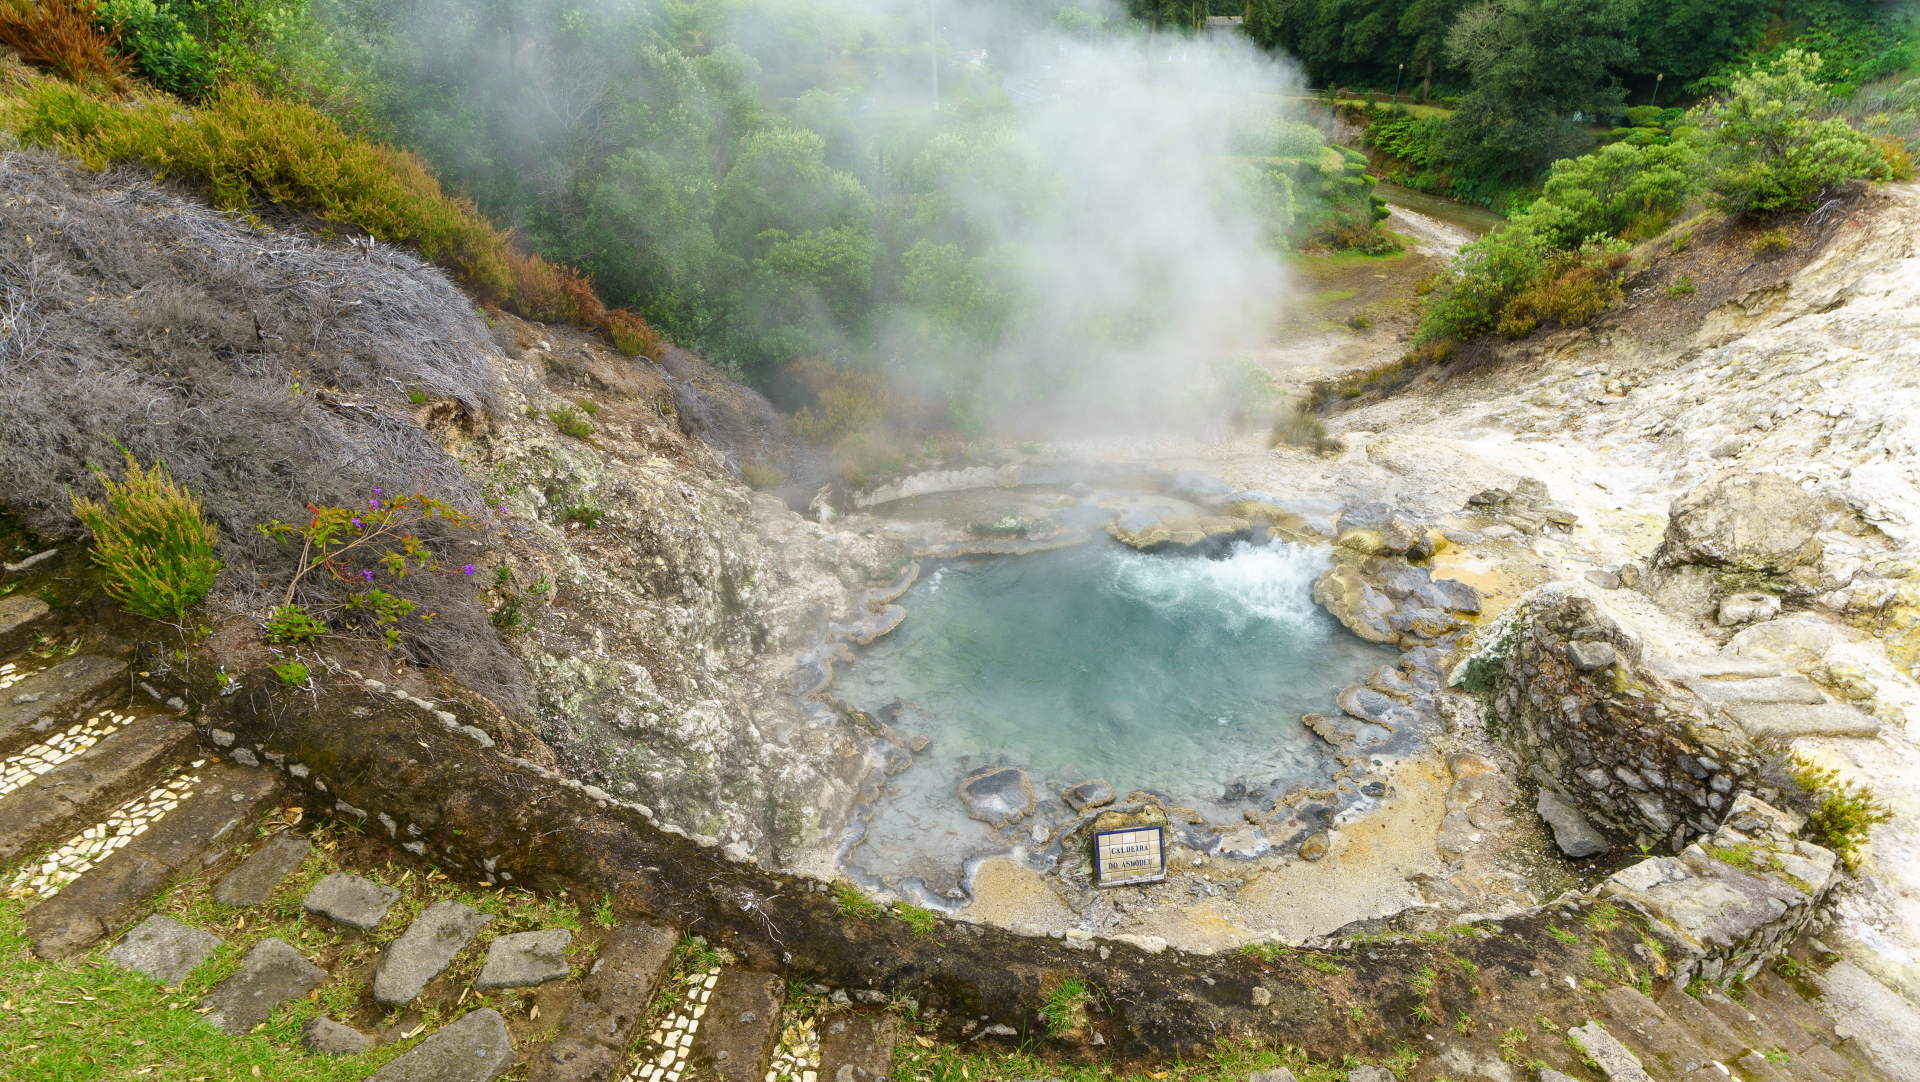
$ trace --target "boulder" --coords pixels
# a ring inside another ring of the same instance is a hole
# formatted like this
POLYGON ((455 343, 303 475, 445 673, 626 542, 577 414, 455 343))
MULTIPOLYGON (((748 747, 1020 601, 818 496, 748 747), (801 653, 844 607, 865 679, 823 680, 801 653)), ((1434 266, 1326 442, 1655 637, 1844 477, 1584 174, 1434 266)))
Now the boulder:
POLYGON ((1370 642, 1387 643, 1396 641, 1398 636, 1388 619, 1395 609, 1392 600, 1364 576, 1358 568, 1351 565, 1342 565, 1322 573, 1314 582, 1312 599, 1362 639, 1370 642))
POLYGON ((1774 619, 1748 627, 1736 634, 1723 649, 1723 653, 1736 657, 1757 659, 1790 668, 1817 661, 1831 649, 1838 639, 1834 628, 1824 620, 1812 615, 1801 614, 1774 619))
POLYGON ((1720 626, 1729 627, 1769 620, 1777 616, 1781 609, 1781 601, 1777 596, 1762 592, 1742 592, 1722 598, 1718 606, 1716 620, 1720 626))
POLYGON ((567 977, 570 968, 565 953, 573 935, 569 929, 560 928, 508 934, 496 938, 490 946, 486 962, 474 986, 479 991, 532 986, 567 977))
POLYGON ((438 901, 427 907, 402 934, 387 947, 375 971, 373 982, 373 996, 376 1002, 388 1006, 398 1006, 411 1002, 431 980, 446 968, 453 958, 492 917, 454 901, 438 901))
POLYGON ((468 1013, 458 1020, 437 1030, 414 1048, 391 1061, 368 1078, 367 1082, 491 1082, 513 1066, 517 1059, 504 1018, 493 1008, 483 1008, 468 1013))
POLYGON ((326 972, 310 962, 292 946, 280 938, 269 938, 259 942, 245 957, 237 971, 213 989, 202 1003, 204 1021, 233 1036, 248 1034, 257 1024, 266 1021, 281 1002, 305 995, 327 978, 326 972))
POLYGON ((1477 614, 1482 610, 1483 597, 1476 588, 1466 583, 1452 579, 1434 579, 1422 592, 1424 601, 1431 607, 1448 609, 1460 613, 1477 614))
POLYGON ((311 1019, 302 1030, 301 1044, 309 1052, 320 1055, 345 1056, 359 1055, 372 1047, 372 1042, 364 1033, 326 1017, 322 1016, 311 1019))
POLYGON ((125 968, 139 972, 163 984, 176 986, 220 946, 222 940, 201 929, 175 921, 165 916, 153 915, 132 929, 107 955, 108 960, 125 968))
POLYGON ((968 776, 959 783, 958 791, 969 816, 995 826, 1005 826, 1015 824, 1034 811, 1036 804, 1033 788, 1025 772, 1013 767, 986 768, 968 776))
POLYGON ((400 896, 400 891, 348 873, 336 872, 325 877, 303 898, 302 905, 308 911, 363 931, 370 931, 378 926, 388 910, 400 896))
POLYGON ((1541 818, 1551 826, 1557 846, 1569 857, 1579 859, 1607 852, 1610 847, 1604 836, 1594 828, 1577 806, 1555 791, 1543 788, 1539 793, 1536 809, 1541 818))
POLYGON ((1609 643, 1577 640, 1566 644, 1566 654, 1568 662, 1577 670, 1584 673, 1591 672, 1613 665, 1618 661, 1618 654, 1609 643))
POLYGON ((1692 564, 1777 575, 1819 560, 1823 548, 1815 536, 1821 525, 1820 505, 1812 495, 1782 476, 1735 471, 1724 471, 1691 488, 1672 502, 1665 536, 1655 558, 1661 566, 1692 564))

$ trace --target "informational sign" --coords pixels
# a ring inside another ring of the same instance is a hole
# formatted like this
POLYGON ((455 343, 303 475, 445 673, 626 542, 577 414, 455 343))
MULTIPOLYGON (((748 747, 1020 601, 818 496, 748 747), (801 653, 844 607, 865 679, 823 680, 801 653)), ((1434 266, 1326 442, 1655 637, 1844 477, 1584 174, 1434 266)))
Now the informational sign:
POLYGON ((1094 860, 1097 885, 1103 887, 1163 881, 1166 873, 1163 843, 1163 829, 1159 826, 1097 833, 1094 837, 1094 860))

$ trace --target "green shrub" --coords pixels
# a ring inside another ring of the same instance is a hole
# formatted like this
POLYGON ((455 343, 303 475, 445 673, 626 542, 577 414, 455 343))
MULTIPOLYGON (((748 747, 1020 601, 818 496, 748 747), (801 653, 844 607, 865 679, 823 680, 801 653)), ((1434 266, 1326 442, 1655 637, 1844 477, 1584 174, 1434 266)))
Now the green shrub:
POLYGON ((135 69, 158 88, 193 100, 211 92, 217 80, 215 55, 207 46, 191 33, 184 20, 168 6, 163 7, 152 0, 101 0, 95 18, 117 31, 117 52, 130 58, 135 69))
POLYGON ((150 618, 178 623, 210 590, 223 564, 214 556, 215 528, 206 521, 201 500, 175 484, 163 461, 146 470, 127 452, 125 480, 117 483, 96 466, 94 472, 107 492, 105 504, 77 496, 72 498, 73 512, 94 535, 93 558, 109 575, 108 592, 129 610, 150 618))
POLYGON ((1485 237, 1463 246, 1453 263, 1436 281, 1424 305, 1415 342, 1422 343, 1450 339, 1462 342, 1492 332, 1499 326, 1504 308, 1545 271, 1552 255, 1551 244, 1524 215, 1485 237))
POLYGON ((1674 236, 1672 244, 1672 251, 1676 254, 1683 252, 1690 245, 1693 235, 1692 230, 1684 230, 1674 236))
POLYGON ((587 529, 595 528, 605 515, 604 509, 584 498, 580 503, 560 507, 559 515, 561 521, 578 524, 587 529))
POLYGON ((1312 447, 1316 453, 1324 452, 1327 442, 1326 425, 1300 405, 1296 404, 1285 409, 1275 421, 1271 434, 1270 446, 1287 445, 1312 447))
POLYGON ((881 906, 853 885, 844 881, 833 884, 832 893, 837 909, 843 917, 860 920, 870 920, 878 917, 884 912, 881 906))
POLYGON ((1793 243, 1789 234, 1783 229, 1776 228, 1759 234, 1751 243, 1750 247, 1753 254, 1761 258, 1771 258, 1782 254, 1791 249, 1793 243))
POLYGON ((741 463, 741 477, 751 487, 757 490, 767 490, 776 488, 785 482, 785 474, 774 465, 756 460, 749 460, 741 463))
POLYGON ((300 605, 287 604, 271 608, 264 628, 267 641, 273 643, 310 641, 326 634, 327 626, 305 612, 300 605))
POLYGON ((1669 298, 1676 298, 1693 294, 1697 291, 1694 280, 1689 275, 1679 275, 1666 289, 1666 293, 1669 298))
POLYGON ((1831 105, 1831 94, 1813 79, 1823 63, 1819 55, 1794 49, 1782 54, 1777 71, 1753 70, 1734 78, 1729 96, 1704 108, 1700 118, 1707 133, 1711 174, 1709 184, 1718 208, 1733 216, 1756 211, 1804 210, 1810 208, 1825 191, 1851 177, 1885 180, 1892 171, 1878 144, 1838 117, 1817 118, 1831 105))
POLYGON ((1837 770, 1821 767, 1800 756, 1794 756, 1790 770, 1792 777, 1813 800, 1816 805, 1808 820, 1808 828, 1819 843, 1839 855, 1849 869, 1856 867, 1861 859, 1873 825, 1892 821, 1893 815, 1891 807, 1876 798, 1871 788, 1861 783, 1842 783, 1837 770))
POLYGON ((1701 153, 1691 141, 1667 145, 1634 146, 1618 142, 1581 157, 1556 161, 1538 199, 1523 213, 1530 223, 1554 248, 1573 249, 1591 237, 1619 235, 1642 218, 1664 219, 1679 211, 1694 192, 1701 167, 1701 153))
POLYGON ((272 663, 269 667, 284 684, 297 687, 306 684, 310 676, 310 672, 307 666, 296 660, 289 660, 282 662, 272 663))
POLYGON ((595 430, 585 414, 576 407, 571 406, 547 411, 547 416, 563 434, 581 440, 590 440, 595 430))

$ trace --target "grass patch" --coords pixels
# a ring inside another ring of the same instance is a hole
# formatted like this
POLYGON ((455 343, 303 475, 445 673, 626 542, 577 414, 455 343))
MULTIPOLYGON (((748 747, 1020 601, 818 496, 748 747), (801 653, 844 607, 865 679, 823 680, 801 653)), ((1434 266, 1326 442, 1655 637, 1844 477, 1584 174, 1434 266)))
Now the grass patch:
POLYGON ((562 434, 584 441, 590 440, 595 430, 587 415, 577 407, 570 406, 546 411, 547 416, 562 434))
POLYGON ((1088 1023, 1087 1009, 1090 998, 1085 982, 1078 978, 1068 978, 1044 995, 1040 1013, 1051 1034, 1058 1037, 1077 1032, 1085 1028, 1088 1023))
POLYGON ((1564 944, 1572 944, 1579 942, 1579 936, 1575 933, 1560 928, 1556 926, 1550 926, 1547 931, 1556 940, 1564 944))
POLYGON ((1243 956, 1256 959, 1267 964, 1272 964, 1292 953, 1291 949, 1284 944, 1271 942, 1245 943, 1237 952, 1243 956))
MULTIPOLYGON (((930 1046, 908 1039, 897 1044, 891 1077, 936 1082, 986 1082, 993 1079, 1059 1079, 1066 1082, 1243 1082, 1251 1073, 1285 1067, 1301 1082, 1345 1082, 1350 1069, 1371 1061, 1351 1057, 1341 1062, 1314 1061, 1299 1048, 1252 1039, 1220 1041, 1202 1056, 1159 1063, 1127 1066, 1095 1060, 1076 1062, 1046 1058, 1026 1049, 976 1051, 967 1046, 936 1043, 930 1046)), ((1401 1062, 1392 1056, 1380 1065, 1401 1062)))
POLYGON ((850 919, 863 920, 876 919, 884 913, 882 906, 866 895, 853 885, 841 880, 833 885, 833 898, 841 915, 850 919))
POLYGON ((1329 959, 1312 954, 1302 954, 1299 958, 1302 964, 1318 972, 1325 974, 1344 974, 1350 972, 1349 967, 1329 959))
POLYGON ((1591 912, 1583 918, 1589 929, 1597 933, 1612 931, 1620 925, 1622 916, 1618 908, 1610 903, 1603 902, 1594 906, 1591 912))
POLYGON ((935 913, 923 907, 903 902, 894 909, 895 915, 908 925, 914 936, 918 938, 930 937, 937 928, 938 920, 935 913))

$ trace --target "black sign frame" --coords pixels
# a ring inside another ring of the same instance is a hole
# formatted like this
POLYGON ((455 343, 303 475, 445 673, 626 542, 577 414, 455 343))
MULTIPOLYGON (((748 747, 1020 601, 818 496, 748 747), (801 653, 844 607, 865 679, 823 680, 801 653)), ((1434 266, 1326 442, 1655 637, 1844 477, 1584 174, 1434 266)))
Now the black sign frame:
POLYGON ((1099 887, 1115 887, 1165 881, 1167 871, 1167 861, 1165 828, 1161 826, 1138 826, 1098 832, 1091 838, 1095 885, 1099 887), (1118 835, 1146 834, 1150 832, 1157 835, 1156 850, 1159 858, 1156 870, 1122 878, 1109 880, 1104 877, 1101 856, 1101 839, 1118 835))

